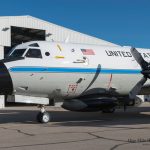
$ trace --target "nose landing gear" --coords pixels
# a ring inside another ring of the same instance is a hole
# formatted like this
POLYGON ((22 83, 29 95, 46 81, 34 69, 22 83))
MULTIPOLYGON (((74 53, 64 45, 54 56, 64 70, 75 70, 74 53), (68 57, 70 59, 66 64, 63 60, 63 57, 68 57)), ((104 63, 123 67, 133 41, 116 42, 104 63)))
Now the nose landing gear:
POLYGON ((40 111, 37 115, 37 121, 40 123, 47 123, 51 120, 50 115, 48 112, 46 112, 44 105, 40 105, 38 106, 40 109, 40 111))

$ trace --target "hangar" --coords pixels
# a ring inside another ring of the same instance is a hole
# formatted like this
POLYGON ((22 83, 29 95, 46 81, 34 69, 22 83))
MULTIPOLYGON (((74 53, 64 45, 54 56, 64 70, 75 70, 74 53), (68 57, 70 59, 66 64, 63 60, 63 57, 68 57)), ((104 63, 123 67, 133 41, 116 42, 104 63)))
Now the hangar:
MULTIPOLYGON (((63 42, 67 39, 72 43, 78 43, 93 44, 102 45, 117 46, 117 45, 100 39, 69 29, 40 19, 30 16, 26 15, 28 16, 8 16, 0 17, 0 59, 2 59, 7 55, 11 48, 20 43, 30 41, 37 40, 56 41, 63 42)), ((4 107, 4 100, 0 100, 0 107, 4 107)), ((4 99, 2 96, 0 99, 4 99)))
POLYGON ((14 46, 23 42, 31 41, 36 40, 56 41, 61 41, 61 42, 65 41, 65 39, 69 38, 69 42, 76 43, 96 44, 99 45, 110 45, 117 46, 114 44, 106 41, 78 32, 68 29, 64 27, 60 26, 54 24, 37 18, 30 16, 9 16, 7 17, 0 17, 0 58, 3 58, 9 52, 10 48, 14 46))

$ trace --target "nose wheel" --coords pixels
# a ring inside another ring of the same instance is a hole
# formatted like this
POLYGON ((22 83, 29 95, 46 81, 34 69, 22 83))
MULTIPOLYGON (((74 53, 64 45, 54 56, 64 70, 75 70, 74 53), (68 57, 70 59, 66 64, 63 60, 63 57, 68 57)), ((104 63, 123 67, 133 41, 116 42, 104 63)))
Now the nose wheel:
POLYGON ((37 115, 37 121, 40 123, 47 123, 51 120, 50 115, 47 111, 46 113, 45 107, 42 105, 39 106, 40 110, 40 111, 37 115))

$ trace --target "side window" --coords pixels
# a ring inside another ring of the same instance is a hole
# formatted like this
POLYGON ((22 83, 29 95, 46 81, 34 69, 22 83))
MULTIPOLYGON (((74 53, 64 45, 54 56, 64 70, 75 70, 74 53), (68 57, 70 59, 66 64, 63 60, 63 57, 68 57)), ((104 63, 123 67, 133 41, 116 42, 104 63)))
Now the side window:
POLYGON ((35 58, 42 58, 41 50, 40 49, 36 49, 30 48, 26 54, 26 57, 35 58))

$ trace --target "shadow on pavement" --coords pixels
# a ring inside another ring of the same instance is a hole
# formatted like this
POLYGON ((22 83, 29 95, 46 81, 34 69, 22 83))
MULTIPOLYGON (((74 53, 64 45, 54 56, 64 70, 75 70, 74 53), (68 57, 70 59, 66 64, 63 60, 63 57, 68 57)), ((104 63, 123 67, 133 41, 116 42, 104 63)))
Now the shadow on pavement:
MULTIPOLYGON (((122 111, 124 110, 118 110, 113 114, 104 114, 100 112, 80 112, 60 111, 56 110, 47 112, 51 113, 52 119, 52 124, 48 123, 47 125, 66 126, 96 126, 123 125, 127 125, 146 124, 150 124, 150 112, 150 108, 148 107, 138 107, 140 108, 136 108, 130 109, 125 112, 122 111)), ((11 123, 19 123, 26 124, 24 123, 33 124, 38 124, 36 121, 36 116, 38 112, 38 110, 33 107, 29 107, 31 109, 26 109, 27 107, 19 107, 19 109, 15 108, 11 109, 12 108, 1 110, 0 111, 0 124, 11 123)))

